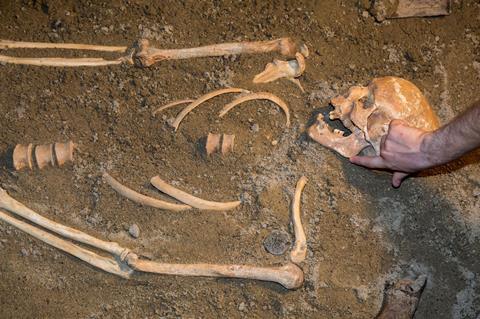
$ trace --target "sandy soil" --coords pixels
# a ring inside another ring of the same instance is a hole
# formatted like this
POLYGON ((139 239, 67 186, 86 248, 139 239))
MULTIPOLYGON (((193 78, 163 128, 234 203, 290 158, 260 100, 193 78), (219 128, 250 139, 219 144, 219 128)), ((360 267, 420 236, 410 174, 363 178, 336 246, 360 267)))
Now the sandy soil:
MULTIPOLYGON (((148 275, 139 275, 128 281, 97 270, 2 223, 0 227, 0 318, 373 318, 380 308, 385 281, 426 273, 429 279, 415 318, 478 318, 480 311, 480 169, 478 152, 442 169, 409 180, 398 190, 390 188, 389 175, 359 168, 305 137, 304 130, 309 120, 320 111, 327 112, 329 99, 355 84, 365 84, 375 76, 394 75, 412 80, 425 94, 444 123, 467 108, 478 96, 480 73, 480 3, 474 0, 454 1, 452 15, 440 18, 392 20, 378 24, 365 10, 366 1, 227 1, 5 1, 0 2, 0 38, 29 41, 66 42, 130 45, 140 37, 148 37, 155 46, 167 48, 187 47, 229 41, 256 40, 290 36, 306 42, 310 49, 307 70, 301 80, 307 92, 303 95, 292 83, 281 81, 265 85, 253 85, 251 80, 275 55, 225 57, 160 63, 147 69, 124 66, 71 69, 0 65, 0 150, 2 154, 0 185, 14 197, 49 218, 104 239, 115 240, 154 259, 169 262, 209 262, 275 265, 285 262, 288 256, 272 256, 264 250, 262 241, 273 230, 291 231, 288 207, 297 179, 304 174, 309 178, 302 201, 309 247, 305 269, 306 281, 302 288, 291 292, 275 284, 241 280, 218 280, 148 275), (199 212, 174 213, 140 206, 118 195, 101 180, 101 172, 105 170, 128 186, 151 196, 163 197, 147 183, 154 174, 204 198, 222 201, 243 198, 242 208, 225 213, 199 212), (150 113, 159 106, 179 98, 195 97, 226 85, 256 90, 267 90, 281 96, 293 110, 292 128, 284 128, 284 115, 267 102, 254 102, 240 106, 219 122, 215 114, 232 96, 220 97, 189 114, 175 134, 167 123, 178 112, 174 108, 155 118, 150 113), (75 164, 64 168, 14 172, 8 159, 16 143, 46 143, 71 139, 78 143, 75 164), (236 152, 230 156, 205 158, 200 144, 209 131, 236 134, 236 152), (140 237, 134 240, 127 231, 133 223, 140 227, 140 237)), ((11 55, 73 55, 69 52, 32 52, 16 49, 11 55)))

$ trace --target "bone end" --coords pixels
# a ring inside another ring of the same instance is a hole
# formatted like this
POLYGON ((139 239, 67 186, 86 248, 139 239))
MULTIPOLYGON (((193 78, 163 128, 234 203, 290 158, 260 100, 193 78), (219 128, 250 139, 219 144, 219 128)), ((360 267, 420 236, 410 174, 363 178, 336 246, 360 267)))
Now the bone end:
POLYGON ((15 169, 17 171, 27 167, 30 169, 34 168, 33 167, 33 161, 32 157, 33 143, 32 145, 31 143, 27 145, 17 144, 14 149, 12 157, 13 157, 13 165, 15 169))
POLYGON ((281 268, 282 273, 280 274, 278 282, 283 286, 288 289, 296 289, 300 288, 303 284, 304 280, 304 274, 302 269, 293 263, 289 263, 281 268))

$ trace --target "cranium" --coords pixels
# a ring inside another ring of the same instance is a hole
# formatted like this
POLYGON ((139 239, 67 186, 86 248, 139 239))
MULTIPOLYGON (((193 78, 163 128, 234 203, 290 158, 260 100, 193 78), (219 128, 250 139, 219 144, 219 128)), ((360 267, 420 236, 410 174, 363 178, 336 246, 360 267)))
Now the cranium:
POLYGON ((338 119, 351 131, 350 135, 344 137, 344 132, 339 130, 333 130, 325 122, 321 113, 317 118, 317 122, 308 129, 308 133, 311 138, 321 144, 336 151, 346 157, 351 157, 361 152, 372 155, 380 155, 380 146, 382 137, 387 133, 390 122, 394 119, 400 119, 405 121, 411 126, 429 131, 433 131, 439 127, 439 120, 421 91, 412 83, 404 79, 395 77, 374 78, 367 87, 355 86, 350 88, 347 95, 334 97, 331 102, 335 109, 329 114, 331 120, 338 119))

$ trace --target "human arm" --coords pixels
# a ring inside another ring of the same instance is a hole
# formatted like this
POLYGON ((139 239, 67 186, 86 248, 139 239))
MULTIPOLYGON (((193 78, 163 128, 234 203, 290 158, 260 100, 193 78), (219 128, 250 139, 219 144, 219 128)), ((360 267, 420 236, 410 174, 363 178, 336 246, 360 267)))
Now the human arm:
POLYGON ((418 172, 425 169, 444 164, 462 156, 480 146, 480 100, 464 113, 456 118, 451 122, 435 131, 430 132, 408 126, 403 120, 394 120, 390 123, 389 130, 382 140, 379 156, 354 156, 349 159, 352 163, 374 169, 387 169, 393 171, 392 185, 397 188, 409 174, 418 172))

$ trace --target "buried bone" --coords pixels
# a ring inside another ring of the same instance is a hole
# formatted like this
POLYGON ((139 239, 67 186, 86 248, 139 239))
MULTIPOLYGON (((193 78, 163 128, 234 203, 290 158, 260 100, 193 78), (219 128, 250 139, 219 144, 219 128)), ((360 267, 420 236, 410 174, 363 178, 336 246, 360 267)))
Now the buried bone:
POLYGON ((73 151, 75 147, 74 142, 70 141, 65 143, 58 143, 38 145, 34 147, 32 144, 25 145, 17 144, 13 152, 13 165, 16 171, 25 168, 33 169, 33 158, 35 158, 35 162, 38 168, 42 169, 48 166, 60 166, 73 161, 73 151))
POLYGON ((301 214, 300 205, 302 192, 308 180, 304 175, 297 182, 293 200, 291 205, 292 213, 292 220, 295 236, 295 240, 293 248, 290 253, 290 259, 293 263, 298 264, 304 261, 306 257, 307 251, 307 243, 305 234, 301 218, 301 214))
POLYGON ((288 263, 279 267, 267 267, 244 265, 200 264, 170 264, 138 259, 138 255, 114 242, 106 242, 74 229, 52 221, 34 212, 8 195, 4 190, 0 188, 0 208, 22 217, 57 234, 104 251, 110 253, 116 257, 104 257, 41 229, 12 217, 1 210, 0 215, 1 220, 42 241, 74 256, 86 262, 95 267, 124 278, 129 278, 134 270, 138 271, 169 275, 190 276, 235 278, 268 281, 279 283, 288 289, 295 289, 302 286, 304 278, 303 272, 296 264, 288 263))
POLYGON ((267 64, 264 71, 256 75, 253 80, 253 83, 267 83, 272 82, 279 79, 284 78, 294 83, 304 92, 304 90, 300 82, 297 78, 301 76, 304 72, 306 67, 305 61, 305 57, 300 53, 295 53, 296 60, 283 61, 275 59, 272 63, 267 64))
POLYGON ((235 135, 227 134, 219 134, 209 133, 206 139, 205 147, 206 155, 210 155, 217 152, 221 152, 223 156, 224 155, 233 152, 235 135))
POLYGON ((116 65, 125 63, 134 64, 141 67, 147 67, 157 62, 165 60, 185 59, 243 54, 255 54, 271 52, 278 52, 283 55, 288 56, 294 56, 296 52, 301 51, 304 55, 309 53, 305 45, 299 45, 289 38, 274 39, 276 40, 216 44, 193 48, 177 49, 162 49, 151 47, 148 40, 144 39, 139 40, 131 48, 124 46, 111 46, 65 43, 49 43, 21 42, 6 40, 0 40, 0 49, 15 49, 19 48, 32 49, 59 49, 82 50, 113 52, 121 52, 125 55, 116 59, 108 60, 101 58, 68 58, 54 57, 50 58, 44 57, 37 58, 25 57, 17 57, 0 55, 0 62, 6 63, 42 66, 67 67, 88 66, 99 66, 116 65))
POLYGON ((427 100, 418 88, 412 83, 404 79, 392 76, 373 79, 367 87, 353 86, 345 96, 338 96, 332 99, 331 103, 335 108, 330 114, 330 120, 338 119, 353 133, 348 136, 344 136, 342 131, 333 131, 325 122, 321 113, 317 118, 317 122, 308 129, 308 134, 312 139, 328 148, 332 149, 345 157, 351 157, 363 151, 370 155, 380 155, 380 146, 382 138, 388 131, 390 122, 395 119, 403 120, 410 126, 429 131, 433 131, 439 127, 439 120, 427 100))
POLYGON ((162 180, 159 176, 154 176, 156 177, 152 177, 150 181, 153 186, 162 192, 186 204, 201 210, 221 211, 234 209, 240 205, 242 201, 222 202, 216 202, 204 200, 189 194, 174 187, 162 180))

